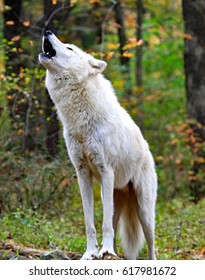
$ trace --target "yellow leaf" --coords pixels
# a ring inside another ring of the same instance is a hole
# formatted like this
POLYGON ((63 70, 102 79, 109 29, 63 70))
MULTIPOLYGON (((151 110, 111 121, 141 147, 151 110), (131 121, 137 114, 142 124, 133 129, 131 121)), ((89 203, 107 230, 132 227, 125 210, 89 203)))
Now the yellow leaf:
POLYGON ((12 95, 8 95, 7 98, 9 100, 13 100, 13 96, 12 95))
POLYGON ((143 40, 141 38, 138 42, 136 39, 137 38, 130 38, 129 41, 130 42, 126 44, 123 48, 123 50, 127 50, 133 48, 137 46, 141 46, 143 44, 143 40))
POLYGON ((119 48, 120 44, 118 44, 108 43, 107 46, 109 49, 114 49, 112 50, 119 48))
POLYGON ((57 4, 57 0, 52 0, 52 4, 55 5, 57 4))
POLYGON ((133 56, 133 53, 129 52, 127 52, 127 51, 123 53, 122 56, 125 57, 129 58, 133 56))
POLYGON ((113 52, 109 52, 106 57, 107 60, 109 60, 114 56, 115 52, 111 51, 113 52))
POLYGON ((158 156, 154 159, 156 159, 156 161, 161 162, 159 161, 163 161, 164 157, 162 156, 158 156))
POLYGON ((202 157, 198 157, 197 160, 198 163, 205 163, 205 159, 202 157))
POLYGON ((74 7, 77 2, 77 0, 71 0, 70 3, 70 7, 74 7))
POLYGON ((20 128, 17 132, 18 135, 22 135, 23 134, 23 130, 21 129, 20 128))

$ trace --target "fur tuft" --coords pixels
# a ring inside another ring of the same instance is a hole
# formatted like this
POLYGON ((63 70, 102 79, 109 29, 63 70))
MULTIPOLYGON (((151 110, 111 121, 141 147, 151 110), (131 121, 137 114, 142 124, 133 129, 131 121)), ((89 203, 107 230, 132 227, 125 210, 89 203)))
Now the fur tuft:
POLYGON ((144 236, 141 224, 138 215, 137 198, 135 192, 132 187, 131 183, 129 183, 129 187, 127 191, 126 196, 124 196, 124 206, 121 212, 120 219, 119 218, 121 244, 126 255, 127 259, 136 259, 144 244, 144 236))

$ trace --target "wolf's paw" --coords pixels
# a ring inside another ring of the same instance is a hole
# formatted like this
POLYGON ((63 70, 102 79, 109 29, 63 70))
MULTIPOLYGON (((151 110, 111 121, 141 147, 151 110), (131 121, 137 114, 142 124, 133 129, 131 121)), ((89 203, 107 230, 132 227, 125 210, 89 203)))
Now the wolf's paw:
POLYGON ((98 251, 97 250, 93 250, 91 251, 86 251, 81 258, 81 260, 91 260, 99 258, 98 257, 98 251))
POLYGON ((102 247, 98 254, 98 258, 101 259, 99 258, 103 258, 104 255, 109 254, 114 255, 112 256, 117 256, 113 249, 112 248, 102 247))

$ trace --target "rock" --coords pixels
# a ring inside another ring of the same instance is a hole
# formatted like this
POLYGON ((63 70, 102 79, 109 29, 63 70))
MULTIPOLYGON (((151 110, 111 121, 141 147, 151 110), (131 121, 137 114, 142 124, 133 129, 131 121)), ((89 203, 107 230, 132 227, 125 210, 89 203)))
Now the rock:
POLYGON ((52 250, 54 251, 46 251, 41 254, 40 257, 41 260, 70 260, 70 259, 67 254, 61 251, 57 250, 52 250))

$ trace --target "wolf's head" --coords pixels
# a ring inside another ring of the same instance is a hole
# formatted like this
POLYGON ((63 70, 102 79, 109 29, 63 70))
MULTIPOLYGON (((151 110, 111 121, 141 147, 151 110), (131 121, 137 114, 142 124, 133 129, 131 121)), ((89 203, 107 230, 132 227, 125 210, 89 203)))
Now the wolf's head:
POLYGON ((40 63, 46 67, 49 73, 56 75, 65 75, 74 80, 81 82, 87 79, 91 75, 96 75, 100 73, 105 69, 107 65, 105 61, 95 59, 94 57, 89 54, 87 54, 74 45, 62 43, 50 30, 46 30, 43 37, 42 42, 42 47, 43 53, 39 54, 39 59, 40 63))

